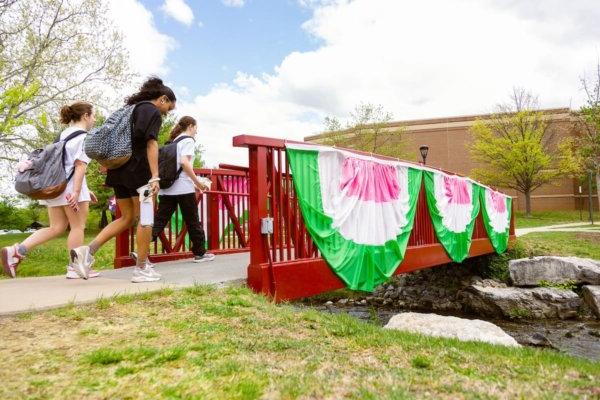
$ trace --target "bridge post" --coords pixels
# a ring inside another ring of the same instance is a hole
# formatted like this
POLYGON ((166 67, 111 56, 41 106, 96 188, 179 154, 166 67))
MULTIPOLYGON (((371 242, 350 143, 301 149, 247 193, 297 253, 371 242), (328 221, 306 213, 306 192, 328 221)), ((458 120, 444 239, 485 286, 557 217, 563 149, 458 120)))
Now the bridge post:
POLYGON ((269 270, 268 247, 267 237, 263 236, 261 232, 261 219, 268 216, 268 211, 267 202, 268 198, 267 163, 267 148, 264 146, 249 146, 249 180, 250 184, 249 191, 250 196, 249 213, 249 228, 250 244, 252 248, 250 255, 250 263, 248 267, 248 284, 254 291, 268 295, 272 295, 271 290, 271 275, 269 270))
MULTIPOLYGON (((216 250, 220 248, 219 237, 220 230, 219 227, 220 222, 219 219, 219 194, 211 193, 206 193, 207 209, 207 225, 208 233, 207 250, 212 251, 216 250)), ((217 190, 217 175, 210 175, 212 190, 217 190)))

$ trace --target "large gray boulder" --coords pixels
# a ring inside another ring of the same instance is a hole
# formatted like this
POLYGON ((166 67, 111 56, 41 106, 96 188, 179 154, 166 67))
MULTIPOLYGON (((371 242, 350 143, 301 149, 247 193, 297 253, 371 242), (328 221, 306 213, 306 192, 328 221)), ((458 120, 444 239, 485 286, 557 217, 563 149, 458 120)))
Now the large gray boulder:
POLYGON ((600 319, 600 286, 585 285, 582 289, 582 293, 584 300, 591 309, 594 314, 600 319))
POLYGON ((475 284, 463 291, 463 300, 468 310, 485 316, 505 318, 554 318, 567 319, 577 317, 583 301, 573 291, 555 288, 536 288, 494 287, 475 284))
POLYGON ((519 346, 515 339, 508 335, 500 328, 492 323, 480 320, 471 320, 448 316, 443 316, 435 314, 424 314, 408 312, 399 314, 393 316, 385 327, 387 329, 393 329, 402 330, 425 335, 450 338, 454 338, 464 341, 478 341, 508 346, 519 346))
POLYGON ((510 276, 514 286, 538 286, 541 281, 556 283, 565 283, 572 281, 578 284, 585 283, 594 285, 600 283, 600 262, 590 259, 574 257, 542 256, 538 257, 510 260, 509 267, 510 276))

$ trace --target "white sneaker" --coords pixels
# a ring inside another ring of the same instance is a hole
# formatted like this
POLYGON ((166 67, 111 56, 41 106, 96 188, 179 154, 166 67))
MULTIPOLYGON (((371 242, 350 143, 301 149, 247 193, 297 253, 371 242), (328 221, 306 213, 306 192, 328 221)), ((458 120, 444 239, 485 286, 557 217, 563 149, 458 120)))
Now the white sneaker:
POLYGON ((154 282, 160 280, 161 278, 155 275, 149 267, 140 268, 136 266, 134 269, 132 278, 130 282, 137 283, 154 282))
POLYGON ((70 251, 71 261, 71 265, 73 266, 74 270, 78 276, 84 279, 88 279, 90 269, 94 262, 94 258, 91 254, 89 246, 80 246, 70 251))
POLYGON ((16 243, 15 245, 2 248, 1 253, 1 260, 3 267, 4 273, 8 276, 12 278, 16 278, 16 270, 19 264, 24 257, 18 253, 18 246, 16 243))
MULTIPOLYGON (((145 268, 149 268, 152 274, 156 277, 161 278, 163 274, 161 274, 154 269, 154 264, 150 262, 148 258, 147 258, 145 262, 145 268)), ((138 256, 136 252, 130 252, 130 255, 133 259, 136 264, 137 264, 138 256)))
MULTIPOLYGON (((76 272, 74 268, 70 265, 67 268, 66 278, 69 279, 80 279, 80 277, 76 272)), ((88 278, 95 278, 99 276, 100 276, 100 272, 90 269, 88 273, 88 278)))
POLYGON ((204 255, 200 256, 195 256, 193 260, 193 262, 198 263, 206 262, 208 261, 212 261, 215 259, 215 255, 211 253, 205 253, 204 255))

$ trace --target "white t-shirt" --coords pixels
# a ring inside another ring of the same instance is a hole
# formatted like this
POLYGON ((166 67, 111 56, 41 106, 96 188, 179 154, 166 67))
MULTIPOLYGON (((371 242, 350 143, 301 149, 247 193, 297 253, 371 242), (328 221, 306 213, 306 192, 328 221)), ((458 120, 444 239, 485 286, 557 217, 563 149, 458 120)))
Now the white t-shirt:
MULTIPOLYGON (((182 170, 181 174, 179 176, 175 181, 172 186, 166 189, 161 189, 158 195, 180 195, 184 194, 195 193, 195 187, 193 182, 186 172, 182 170)), ((193 166, 195 155, 195 142, 192 137, 180 140, 177 144, 177 169, 181 167, 183 156, 191 156, 190 163, 193 166)))
MULTIPOLYGON (((84 151, 84 140, 87 134, 82 134, 67 142, 65 149, 65 170, 68 176, 72 173, 75 161, 79 160, 87 164, 91 161, 84 151)), ((65 196, 73 191, 73 181, 74 175, 68 182, 65 191, 55 198, 48 200, 40 200, 40 204, 44 204, 49 207, 64 206, 69 205, 65 197, 65 196)), ((91 200, 85 176, 84 176, 78 202, 88 202, 91 200)), ((63 140, 71 134, 77 131, 81 130, 81 128, 70 126, 65 129, 60 135, 60 140, 63 140)))

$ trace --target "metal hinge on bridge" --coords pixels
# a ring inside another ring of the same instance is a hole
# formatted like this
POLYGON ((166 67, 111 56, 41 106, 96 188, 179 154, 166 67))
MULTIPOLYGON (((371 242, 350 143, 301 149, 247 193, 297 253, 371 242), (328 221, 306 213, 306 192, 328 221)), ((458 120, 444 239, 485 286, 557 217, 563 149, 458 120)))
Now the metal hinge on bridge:
POLYGON ((267 217, 261 219, 261 234, 266 235, 273 234, 273 218, 269 217, 267 217))

